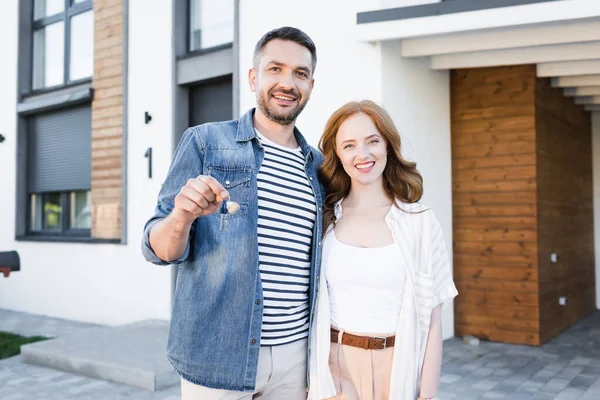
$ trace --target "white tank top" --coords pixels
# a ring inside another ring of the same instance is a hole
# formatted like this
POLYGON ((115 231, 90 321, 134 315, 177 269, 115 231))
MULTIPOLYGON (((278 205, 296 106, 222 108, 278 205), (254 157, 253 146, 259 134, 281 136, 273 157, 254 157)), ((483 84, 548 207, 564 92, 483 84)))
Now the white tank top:
POLYGON ((364 248, 347 245, 337 240, 333 228, 327 235, 324 245, 323 253, 328 257, 322 261, 329 292, 331 312, 331 325, 353 333, 364 334, 388 334, 393 335, 396 331, 402 304, 403 287, 406 278, 404 269, 400 262, 400 249, 396 243, 382 247, 364 248), (330 246, 327 252, 324 246, 330 246))

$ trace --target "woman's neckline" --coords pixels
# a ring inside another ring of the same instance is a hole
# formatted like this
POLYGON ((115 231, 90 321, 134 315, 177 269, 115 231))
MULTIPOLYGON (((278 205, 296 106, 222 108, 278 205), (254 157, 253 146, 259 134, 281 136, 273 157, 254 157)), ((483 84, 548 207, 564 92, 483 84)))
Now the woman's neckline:
POLYGON ((346 247, 354 249, 374 250, 379 249, 386 249, 394 246, 397 244, 394 242, 388 244, 380 246, 369 247, 365 247, 352 245, 347 244, 339 240, 335 232, 335 228, 334 227, 331 231, 334 240, 338 243, 346 247))

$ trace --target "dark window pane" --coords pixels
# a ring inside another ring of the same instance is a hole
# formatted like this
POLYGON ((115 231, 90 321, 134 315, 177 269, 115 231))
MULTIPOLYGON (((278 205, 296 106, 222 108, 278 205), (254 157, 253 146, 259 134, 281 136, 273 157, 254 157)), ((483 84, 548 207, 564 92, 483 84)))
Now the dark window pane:
POLYGON ((224 78, 190 88, 190 126, 194 126, 209 122, 232 120, 233 116, 232 78, 229 76, 224 78))
POLYGON ((44 216, 43 231, 51 231, 60 232, 62 229, 62 210, 61 197, 60 193, 52 193, 48 194, 43 194, 43 212, 44 216))

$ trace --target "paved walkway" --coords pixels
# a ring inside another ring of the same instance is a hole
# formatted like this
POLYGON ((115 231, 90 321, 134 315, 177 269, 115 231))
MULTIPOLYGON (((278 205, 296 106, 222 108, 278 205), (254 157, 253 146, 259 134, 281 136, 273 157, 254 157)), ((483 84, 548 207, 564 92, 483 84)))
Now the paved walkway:
POLYGON ((478 346, 469 346, 457 338, 445 342, 440 396, 441 400, 460 399, 504 399, 517 400, 526 399, 543 400, 547 399, 562 400, 576 399, 581 400, 600 400, 600 310, 574 325, 557 337, 540 347, 532 347, 483 342, 478 346))
MULTIPOLYGON (((498 399, 519 400, 524 399, 547 400, 600 400, 600 310, 541 347, 514 346, 496 343, 483 342, 478 346, 470 346, 457 339, 446 341, 444 347, 444 360, 440 398, 444 400, 498 399)), ((23 400, 28 399, 59 400, 86 399, 174 400, 180 397, 179 385, 160 392, 152 392, 119 384, 97 380, 36 366, 24 364, 18 356, 0 361, 0 400, 23 400)), ((0 331, 10 331, 27 335, 43 334, 51 336, 61 336, 94 326, 0 310, 0 331)))
MULTIPOLYGON (((19 355, 5 360, 0 360, 0 399, 5 400, 73 400, 78 399, 92 400, 99 399, 108 400, 117 399, 140 400, 180 400, 180 389, 178 385, 159 392, 153 392, 126 385, 94 379, 51 369, 23 363, 19 355)), ((0 309, 0 330, 26 336, 42 335, 48 337, 63 337, 76 334, 80 334, 100 326, 72 321, 39 316, 0 309)))

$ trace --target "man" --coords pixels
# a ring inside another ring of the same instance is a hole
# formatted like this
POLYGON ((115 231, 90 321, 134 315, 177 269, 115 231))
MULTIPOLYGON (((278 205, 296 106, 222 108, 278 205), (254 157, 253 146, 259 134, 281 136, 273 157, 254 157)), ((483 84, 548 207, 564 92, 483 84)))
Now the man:
POLYGON ((307 377, 306 365, 308 328, 312 318, 320 260, 321 212, 323 191, 317 180, 317 170, 323 160, 319 152, 310 146, 295 127, 296 119, 310 98, 316 61, 316 46, 306 34, 296 28, 285 27, 266 33, 255 46, 253 67, 249 72, 250 89, 256 94, 257 108, 249 111, 238 120, 205 124, 188 129, 180 142, 168 175, 159 195, 156 213, 146 224, 143 245, 144 257, 158 265, 179 264, 168 345, 167 356, 182 378, 182 399, 306 399, 307 377), (240 208, 234 213, 226 211, 229 201, 237 203, 240 208))

